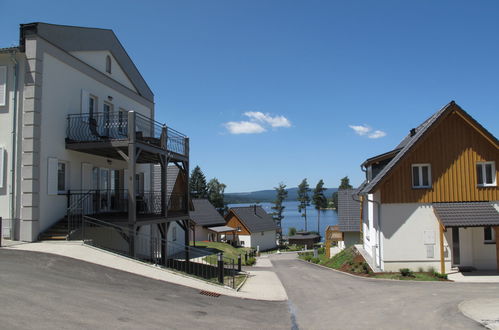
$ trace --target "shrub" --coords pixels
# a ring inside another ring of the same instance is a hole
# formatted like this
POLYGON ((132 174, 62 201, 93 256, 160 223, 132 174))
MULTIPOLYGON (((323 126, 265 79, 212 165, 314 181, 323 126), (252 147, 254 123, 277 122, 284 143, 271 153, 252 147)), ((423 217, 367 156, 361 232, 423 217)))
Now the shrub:
POLYGON ((313 263, 316 264, 320 262, 320 258, 316 257, 313 257, 309 260, 313 263))
POLYGON ((325 254, 325 248, 324 247, 320 247, 319 249, 318 247, 318 254, 325 254))
POLYGON ((252 257, 251 257, 247 259, 246 264, 247 266, 251 266, 255 264, 256 262, 256 258, 252 257))
POLYGON ((369 274, 371 271, 369 265, 368 266, 367 262, 363 262, 362 265, 362 269, 365 274, 369 274))
POLYGON ((311 261, 312 257, 313 259, 312 255, 308 254, 304 256, 304 260, 309 261, 311 261))
POLYGON ((447 274, 442 274, 438 272, 434 271, 433 273, 433 277, 434 276, 441 279, 448 279, 448 278, 447 274))
POLYGON ((401 268, 403 269, 399 269, 400 273, 403 277, 414 277, 414 272, 407 268, 401 268))

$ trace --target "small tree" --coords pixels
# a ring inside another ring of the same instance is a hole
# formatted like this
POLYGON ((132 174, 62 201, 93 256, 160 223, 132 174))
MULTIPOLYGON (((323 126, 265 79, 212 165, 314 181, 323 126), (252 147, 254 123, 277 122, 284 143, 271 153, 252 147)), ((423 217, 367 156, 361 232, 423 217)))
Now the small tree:
POLYGON ((189 183, 190 194, 192 198, 207 198, 208 196, 208 192, 206 180, 205 176, 199 166, 197 166, 192 170, 190 178, 189 183))
POLYGON ((314 190, 313 191, 312 203, 313 203, 317 211, 318 218, 317 225, 317 231, 320 236, 320 215, 321 209, 326 208, 327 206, 327 199, 324 194, 325 189, 327 188, 324 188, 324 183, 322 179, 317 183, 317 184, 314 190))
POLYGON ((288 236, 292 236, 296 235, 297 229, 294 227, 290 227, 288 230, 288 236))
POLYGON ((283 205, 283 201, 285 200, 288 195, 285 184, 281 182, 278 187, 275 187, 276 193, 276 199, 272 208, 274 211, 272 214, 274 220, 278 228, 277 238, 280 244, 282 241, 282 227, 281 222, 283 218, 284 218, 282 214, 285 208, 283 205))
POLYGON ((207 185, 208 193, 208 199, 212 205, 216 208, 219 213, 223 215, 226 210, 226 205, 224 201, 224 192, 226 185, 220 182, 215 177, 209 181, 207 185))
POLYGON ((299 204, 298 205, 298 210, 304 218, 305 222, 305 231, 309 230, 308 229, 307 224, 307 218, 306 209, 310 204, 310 200, 309 193, 311 190, 309 187, 308 183, 306 178, 301 181, 298 187, 298 192, 297 190, 299 204))

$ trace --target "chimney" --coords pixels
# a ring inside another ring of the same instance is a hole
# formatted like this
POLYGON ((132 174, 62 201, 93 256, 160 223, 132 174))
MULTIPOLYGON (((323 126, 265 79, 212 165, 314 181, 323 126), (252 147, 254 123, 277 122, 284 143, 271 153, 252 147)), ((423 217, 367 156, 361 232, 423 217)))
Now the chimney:
POLYGON ((413 127, 410 131, 410 136, 413 137, 416 133, 416 129, 414 128, 413 127))
POLYGON ((257 206, 255 203, 253 206, 255 216, 257 214, 256 210, 257 206))

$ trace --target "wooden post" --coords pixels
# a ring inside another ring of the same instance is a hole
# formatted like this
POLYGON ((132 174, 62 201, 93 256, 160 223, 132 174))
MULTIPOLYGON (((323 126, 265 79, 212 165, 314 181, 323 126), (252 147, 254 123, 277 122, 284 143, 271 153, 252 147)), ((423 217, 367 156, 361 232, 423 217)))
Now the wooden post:
POLYGON ((493 227, 493 228, 495 232, 496 248, 496 260, 497 270, 499 273, 499 226, 498 226, 493 227))
POLYGON ((444 228, 442 224, 440 224, 439 227, 439 231, 440 251, 440 272, 441 274, 445 274, 445 259, 444 246, 444 228))
POLYGON ((129 239, 130 240, 129 247, 129 252, 130 256, 135 256, 135 236, 136 214, 136 182, 135 178, 136 174, 136 132, 135 123, 136 115, 134 111, 128 111, 128 142, 129 140, 128 149, 128 176, 129 174, 128 183, 128 213, 129 239))

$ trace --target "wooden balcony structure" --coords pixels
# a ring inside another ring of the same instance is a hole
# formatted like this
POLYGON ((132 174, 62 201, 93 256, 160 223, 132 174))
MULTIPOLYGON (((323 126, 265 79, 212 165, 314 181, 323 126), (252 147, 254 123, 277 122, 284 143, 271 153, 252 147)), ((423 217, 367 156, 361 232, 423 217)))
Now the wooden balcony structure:
MULTIPOLYGON (((110 159, 123 160, 127 162, 127 175, 128 189, 124 191, 122 201, 126 201, 126 207, 121 208, 127 212, 118 212, 106 214, 101 213, 101 219, 116 222, 122 222, 126 217, 130 232, 136 232, 139 226, 146 224, 157 224, 161 234, 165 240, 170 221, 176 221, 181 227, 185 229, 187 241, 190 226, 189 213, 190 198, 188 186, 189 178, 189 138, 177 131, 133 111, 113 113, 88 113, 68 115, 67 121, 66 148, 71 150, 103 157, 110 159), (135 179, 137 171, 137 164, 159 164, 161 168, 161 191, 155 193, 154 197, 149 196, 154 203, 154 210, 148 213, 140 212, 140 196, 137 192, 137 183, 135 179), (185 186, 179 199, 179 193, 167 195, 167 174, 169 164, 175 164, 180 170, 185 179, 185 186)), ((130 238, 130 252, 134 252, 133 238, 130 238)))

